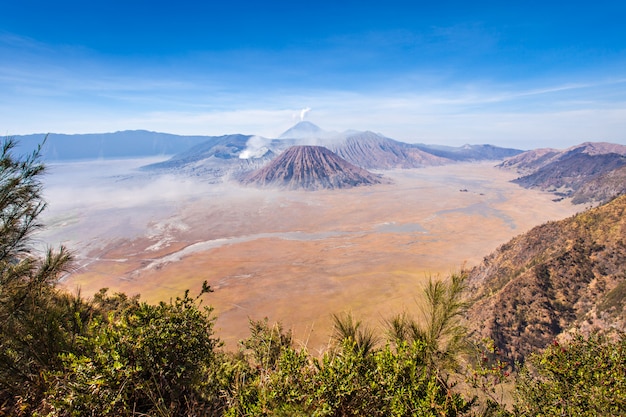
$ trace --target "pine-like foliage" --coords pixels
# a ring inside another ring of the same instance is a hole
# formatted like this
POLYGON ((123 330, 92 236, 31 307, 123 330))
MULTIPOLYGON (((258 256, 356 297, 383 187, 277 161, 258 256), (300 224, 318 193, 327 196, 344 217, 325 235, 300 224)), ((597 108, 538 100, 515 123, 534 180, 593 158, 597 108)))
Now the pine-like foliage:
POLYGON ((58 352, 68 350, 74 339, 72 335, 80 325, 81 315, 86 312, 80 298, 58 293, 53 287, 59 276, 68 266, 71 256, 63 246, 57 251, 49 250, 41 256, 34 253, 30 237, 40 226, 37 219, 46 206, 42 198, 42 186, 40 178, 44 170, 38 149, 29 156, 20 158, 13 156, 15 142, 8 138, 1 147, 0 164, 0 410, 27 414, 30 407, 38 402, 46 387, 43 374, 59 365, 58 352))
POLYGON ((397 345, 406 342, 419 342, 425 345, 426 360, 430 363, 432 369, 452 369, 456 367, 458 357, 467 347, 467 330, 462 320, 469 304, 463 299, 466 286, 466 274, 453 274, 448 280, 430 280, 424 291, 426 301, 425 305, 421 310, 420 320, 410 317, 406 312, 387 320, 387 333, 391 342, 397 345))

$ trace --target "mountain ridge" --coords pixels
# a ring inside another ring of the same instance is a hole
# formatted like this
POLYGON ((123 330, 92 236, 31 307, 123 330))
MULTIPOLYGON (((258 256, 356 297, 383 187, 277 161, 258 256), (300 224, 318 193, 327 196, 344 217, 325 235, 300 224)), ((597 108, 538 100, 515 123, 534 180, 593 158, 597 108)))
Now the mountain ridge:
POLYGON ((431 145, 419 144, 412 144, 412 146, 436 156, 456 161, 498 160, 511 157, 523 153, 521 150, 510 148, 503 148, 488 144, 484 144, 476 145, 468 144, 458 147, 454 147, 442 145, 431 145))
MULTIPOLYGON (((350 130, 342 133, 327 131, 308 121, 300 121, 275 139, 252 135, 234 134, 215 136, 183 136, 140 130, 119 131, 111 133, 70 135, 50 134, 42 147, 43 161, 63 161, 97 159, 110 159, 170 156, 167 160, 141 167, 141 171, 160 171, 200 177, 209 182, 222 182, 229 178, 236 178, 266 165, 291 145, 323 145, 353 165, 372 170, 410 169, 469 161, 500 160, 499 168, 518 171, 520 177, 512 181, 526 188, 534 188, 554 193, 556 199, 571 198, 576 204, 605 202, 626 190, 622 176, 609 173, 626 165, 626 146, 604 142, 587 142, 562 150, 547 148, 523 152, 519 150, 488 145, 466 145, 459 147, 400 142, 375 132, 350 130)), ((33 149, 44 140, 45 135, 16 136, 20 149, 33 149)))
MULTIPOLYGON (((42 149, 42 160, 56 162, 77 160, 131 158, 162 156, 173 156, 172 161, 183 162, 181 155, 195 147, 212 144, 219 146, 216 142, 225 137, 244 136, 250 138, 256 135, 230 134, 216 136, 198 135, 180 135, 143 130, 126 130, 113 132, 77 134, 64 134, 58 133, 18 135, 10 136, 18 141, 18 149, 28 152, 47 139, 42 149)), ((352 140, 357 137, 377 137, 380 142, 392 141, 405 152, 410 162, 382 163, 381 170, 399 166, 419 167, 429 165, 428 159, 437 159, 437 145, 418 145, 394 140, 378 133, 349 130, 341 133, 324 130, 309 121, 301 121, 276 138, 264 139, 270 144, 269 149, 277 154, 288 147, 296 144, 307 145, 320 145, 339 150, 336 144, 352 140)), ((452 154, 460 154, 452 147, 445 147, 452 154)), ((491 159, 480 156, 474 159, 491 159)), ((376 168, 370 163, 366 163, 369 167, 376 168)), ((447 164, 452 160, 444 159, 447 164)), ((159 167, 165 168, 167 164, 159 167)), ((207 152, 206 148, 201 152, 207 152)))
MULTIPOLYGON (((575 203, 580 204, 590 202, 605 202, 618 194, 619 185, 612 187, 615 192, 606 192, 602 183, 594 180, 626 165, 626 146, 604 142, 586 142, 560 151, 549 148, 535 150, 526 152, 503 161, 498 167, 505 169, 517 171, 522 176, 512 181, 526 188, 534 188, 554 193, 559 198, 564 198, 576 195, 575 203), (585 192, 576 194, 581 187, 585 187, 585 192)), ((618 177, 614 177, 612 181, 616 181, 618 177)))
POLYGON ((71 134, 60 134, 56 133, 20 135, 13 136, 17 141, 17 149, 30 152, 43 142, 41 155, 44 161, 64 161, 94 159, 134 158, 171 155, 179 153, 206 140, 206 136, 194 135, 188 136, 142 130, 127 130, 107 133, 71 134))
MULTIPOLYGON (((261 141, 263 146, 274 155, 278 155, 290 146, 301 145, 324 146, 351 163, 362 168, 375 170, 406 169, 441 165, 469 160, 473 161, 497 158, 501 159, 505 156, 523 151, 497 147, 490 145, 470 145, 456 151, 454 147, 445 147, 447 152, 455 155, 454 159, 442 157, 420 147, 413 144, 398 141, 370 131, 362 132, 351 130, 342 133, 325 131, 309 121, 301 121, 280 135, 278 139, 258 138, 257 142, 261 141)), ((262 161, 247 157, 247 155, 257 155, 260 146, 256 142, 253 148, 248 147, 238 152, 241 159, 244 154, 250 162, 249 166, 256 166, 263 165, 262 161)), ((184 161, 179 155, 175 155, 170 161, 158 166, 184 170, 184 161)), ((242 174, 239 168, 242 164, 238 164, 236 176, 242 174)))
POLYGON ((373 169, 377 170, 418 168, 426 166, 442 165, 452 161, 425 152, 408 144, 394 140, 373 132, 366 131, 352 133, 340 139, 331 140, 327 143, 323 142, 327 147, 341 157, 355 165, 368 169, 373 169))

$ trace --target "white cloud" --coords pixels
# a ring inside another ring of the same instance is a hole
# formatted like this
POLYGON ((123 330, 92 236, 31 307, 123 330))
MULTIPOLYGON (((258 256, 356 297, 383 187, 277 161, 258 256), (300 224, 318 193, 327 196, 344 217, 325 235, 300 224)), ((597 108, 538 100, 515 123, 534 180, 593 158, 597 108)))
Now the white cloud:
POLYGON ((216 72, 203 73, 203 67, 197 67, 187 73, 180 69, 171 75, 158 68, 124 66, 91 57, 89 51, 54 50, 29 39, 6 36, 0 39, 0 56, 22 46, 27 52, 17 56, 11 65, 0 68, 0 133, 8 135, 51 132, 60 133, 88 133, 135 129, 144 129, 178 134, 217 135, 237 133, 276 137, 304 117, 327 130, 372 130, 400 140, 445 143, 455 145, 466 143, 491 143, 504 146, 567 146, 587 140, 605 140, 626 144, 626 79, 563 78, 553 82, 527 80, 502 84, 457 79, 453 85, 442 82, 448 77, 426 72, 395 74, 390 80, 382 76, 377 86, 367 85, 343 89, 308 86, 305 79, 295 84, 253 86, 254 74, 272 69, 252 66, 238 75, 241 79, 247 74, 251 79, 242 86, 216 72), (64 51, 69 55, 67 63, 56 59, 64 51), (38 52, 45 56, 38 61, 38 52))
POLYGON ((7 131, 8 134, 43 132, 76 133, 103 132, 130 129, 145 129, 180 134, 218 135, 236 133, 259 135, 270 138, 278 136, 295 123, 293 115, 301 112, 300 102, 306 101, 316 108, 315 116, 307 119, 327 130, 343 131, 348 129, 371 130, 403 141, 461 145, 465 143, 486 143, 523 148, 550 146, 565 147, 589 140, 603 140, 626 144, 626 100, 609 103, 586 97, 559 97, 544 101, 539 93, 530 95, 523 92, 515 94, 486 91, 483 95, 478 93, 455 97, 448 92, 428 95, 410 94, 393 96, 342 92, 329 92, 302 96, 274 97, 264 103, 263 99, 231 104, 242 108, 147 111, 112 109, 101 111, 72 107, 50 108, 30 120, 23 110, 12 115, 10 108, 0 116, 11 120, 0 125, 6 128, 17 122, 24 125, 21 132, 7 131), (284 102, 284 107, 277 106, 275 102, 284 102))

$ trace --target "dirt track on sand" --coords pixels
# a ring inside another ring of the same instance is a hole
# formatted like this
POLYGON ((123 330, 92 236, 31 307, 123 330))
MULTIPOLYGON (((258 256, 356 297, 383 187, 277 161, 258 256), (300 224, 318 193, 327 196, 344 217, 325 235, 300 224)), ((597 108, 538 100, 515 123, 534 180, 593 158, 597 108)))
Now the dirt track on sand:
MULTIPOLYGON (((70 289, 80 287, 83 294, 89 295, 104 287, 130 294, 140 293, 143 299, 153 302, 179 296, 188 288, 194 295, 205 280, 216 290, 204 300, 215 308, 217 333, 231 349, 248 334, 248 318, 279 321, 313 352, 324 348, 328 341, 332 313, 350 312, 370 325, 379 326, 385 318, 404 310, 418 316, 422 285, 432 276, 445 276, 465 265, 475 265, 502 243, 540 223, 566 217, 583 209, 564 202, 553 202, 550 194, 526 190, 508 182, 514 176, 484 163, 384 172, 394 184, 333 191, 289 192, 249 189, 233 185, 203 196, 143 207, 85 212, 70 222, 72 237, 65 240, 68 246, 79 245, 76 271, 64 279, 63 284, 70 289), (101 240, 89 234, 95 223, 112 225, 101 240), (127 224, 132 224, 134 233, 128 232, 127 224)), ((70 229, 59 224, 53 232, 57 238, 70 229)))

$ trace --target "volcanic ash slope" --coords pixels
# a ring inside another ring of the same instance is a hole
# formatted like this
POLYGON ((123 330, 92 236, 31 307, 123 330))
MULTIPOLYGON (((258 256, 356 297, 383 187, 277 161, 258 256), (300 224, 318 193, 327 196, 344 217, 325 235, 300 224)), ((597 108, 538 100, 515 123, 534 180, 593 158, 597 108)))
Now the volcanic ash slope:
POLYGON ((294 146, 289 148, 266 166, 249 174, 242 179, 242 183, 264 187, 274 187, 288 189, 318 190, 323 189, 342 189, 365 185, 381 184, 385 182, 380 176, 373 174, 346 161, 325 147, 319 146, 294 146))

